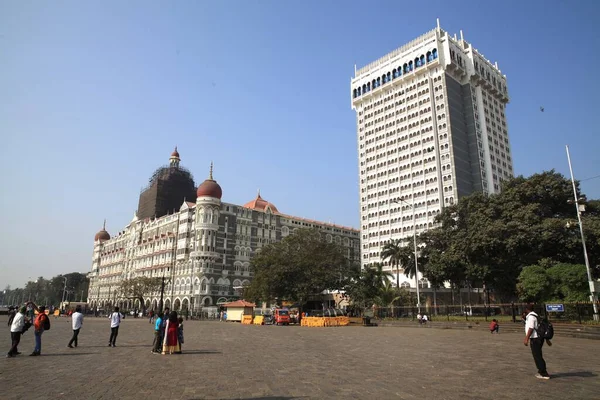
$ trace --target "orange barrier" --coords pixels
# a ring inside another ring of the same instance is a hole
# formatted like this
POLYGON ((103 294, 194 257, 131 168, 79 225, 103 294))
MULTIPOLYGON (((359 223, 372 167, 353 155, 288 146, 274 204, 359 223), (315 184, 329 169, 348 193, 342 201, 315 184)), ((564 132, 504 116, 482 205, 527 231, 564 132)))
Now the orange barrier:
POLYGON ((243 315, 242 318, 241 323, 244 324, 248 324, 248 325, 252 324, 253 320, 253 316, 251 315, 243 315))
POLYGON ((255 316, 253 322, 254 325, 264 325, 264 316, 262 315, 258 315, 260 316, 255 316))
POLYGON ((328 327, 347 326, 351 323, 349 317, 341 316, 337 317, 306 317, 302 318, 301 322, 301 326, 314 327, 328 327))

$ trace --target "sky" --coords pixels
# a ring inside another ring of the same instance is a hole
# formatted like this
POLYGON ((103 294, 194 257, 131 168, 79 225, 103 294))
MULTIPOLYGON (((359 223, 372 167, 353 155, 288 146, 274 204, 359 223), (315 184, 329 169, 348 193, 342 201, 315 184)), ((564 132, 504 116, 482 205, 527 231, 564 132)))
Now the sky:
MULTIPOLYGON (((498 66, 507 77, 510 99, 507 116, 515 173, 522 176, 553 169, 569 176, 564 145, 569 144, 576 178, 585 179, 600 175, 600 133, 596 119, 600 87, 596 66, 600 64, 600 1, 421 2, 293 1, 104 1, 0 2, 0 162, 2 166, 0 205, 0 286, 21 286, 29 279, 91 269, 93 237, 106 218, 108 232, 119 232, 134 216, 140 191, 157 167, 166 163, 174 146, 178 146, 183 165, 192 171, 198 184, 208 176, 210 162, 214 161, 214 176, 223 188, 223 201, 239 204, 252 200, 258 190, 283 213, 359 228, 359 201, 356 122, 350 99, 350 82, 354 71, 434 28, 439 17, 443 29, 453 34, 462 29, 466 40, 498 66)), ((600 178, 584 180, 581 187, 589 198, 600 198, 600 178)))

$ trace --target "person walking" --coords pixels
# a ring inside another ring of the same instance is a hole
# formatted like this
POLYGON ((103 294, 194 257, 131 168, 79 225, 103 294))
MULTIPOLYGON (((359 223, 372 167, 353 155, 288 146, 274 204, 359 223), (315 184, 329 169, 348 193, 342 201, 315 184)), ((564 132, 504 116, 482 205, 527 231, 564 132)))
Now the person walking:
POLYGON ((538 325, 538 320, 539 316, 533 310, 533 305, 527 305, 524 310, 527 314, 525 318, 525 337, 523 342, 526 347, 529 344, 538 372, 535 376, 535 378, 548 380, 550 377, 546 368, 546 363, 543 357, 542 350, 544 339, 539 336, 537 331, 538 325))
POLYGON ((83 323, 83 315, 81 312, 81 306, 77 305, 75 311, 72 315, 72 324, 73 334, 71 339, 69 342, 67 347, 72 348, 74 343, 74 347, 78 347, 78 336, 83 323))
POLYGON ((41 338, 44 331, 50 329, 50 321, 48 317, 45 312, 45 307, 41 306, 37 307, 34 303, 31 303, 32 309, 38 310, 38 314, 34 321, 34 330, 35 344, 34 351, 29 356, 40 356, 41 354, 42 342, 41 338))
POLYGON ((6 357, 9 358, 14 357, 19 354, 18 349, 18 344, 19 346, 21 336, 25 327, 25 323, 27 320, 25 315, 26 313, 26 307, 22 307, 14 316, 11 325, 11 347, 6 357))
POLYGON ((110 314, 111 330, 108 347, 116 347, 116 339, 118 335, 119 326, 123 317, 119 311, 119 307, 115 307, 114 312, 110 314))

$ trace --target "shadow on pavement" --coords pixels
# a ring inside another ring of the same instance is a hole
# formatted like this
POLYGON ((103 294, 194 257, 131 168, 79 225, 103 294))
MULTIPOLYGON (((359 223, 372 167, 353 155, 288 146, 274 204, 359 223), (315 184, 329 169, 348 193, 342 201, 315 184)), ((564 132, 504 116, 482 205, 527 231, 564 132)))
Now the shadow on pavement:
MULTIPOLYGON (((134 347, 146 347, 149 349, 153 348, 152 347, 151 345, 143 344, 138 344, 136 345, 116 345, 115 349, 116 348, 123 347, 123 348, 134 347)), ((95 348, 110 347, 107 345, 97 345, 95 346, 86 346, 84 347, 91 348, 95 348)))
MULTIPOLYGON (((218 400, 293 400, 307 398, 306 396, 295 396, 291 397, 277 396, 270 396, 266 397, 258 397, 246 398, 224 399, 215 399, 218 400)), ((191 400, 204 400, 206 399, 197 398, 195 399, 188 399, 191 400)))
POLYGON ((563 373, 551 374, 551 378, 553 379, 557 378, 576 377, 582 377, 586 378, 593 377, 599 376, 598 375, 590 371, 576 371, 572 372, 567 372, 563 373))
POLYGON ((40 357, 45 357, 64 356, 76 356, 87 355, 98 354, 100 353, 86 352, 84 353, 63 353, 45 354, 41 354, 40 357))
POLYGON ((221 351, 209 350, 183 350, 182 354, 180 355, 185 355, 204 354, 222 354, 222 352, 221 351))

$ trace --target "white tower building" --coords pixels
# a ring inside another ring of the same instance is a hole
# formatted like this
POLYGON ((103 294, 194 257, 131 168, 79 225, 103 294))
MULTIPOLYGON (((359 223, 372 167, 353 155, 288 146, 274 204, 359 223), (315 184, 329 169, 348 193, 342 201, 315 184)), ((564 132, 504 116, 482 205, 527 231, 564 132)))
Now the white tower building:
POLYGON ((438 27, 364 67, 356 70, 351 82, 351 107, 356 111, 359 163, 361 231, 361 262, 363 266, 382 261, 380 254, 384 245, 391 240, 412 238, 415 228, 417 234, 434 226, 434 218, 445 206, 453 204, 461 197, 477 191, 489 194, 499 192, 501 180, 514 176, 504 108, 509 101, 506 79, 497 66, 488 60, 460 35, 452 37, 440 28, 438 23, 438 27))

